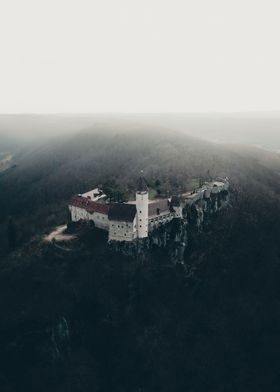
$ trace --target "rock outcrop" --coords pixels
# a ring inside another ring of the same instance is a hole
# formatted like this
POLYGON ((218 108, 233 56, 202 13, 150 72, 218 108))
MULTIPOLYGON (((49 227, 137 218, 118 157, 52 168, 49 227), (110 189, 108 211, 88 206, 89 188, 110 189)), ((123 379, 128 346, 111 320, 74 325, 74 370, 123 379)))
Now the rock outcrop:
POLYGON ((131 242, 110 241, 108 245, 112 249, 143 261, 149 260, 151 255, 155 250, 164 248, 170 262, 175 263, 184 263, 186 250, 189 244, 189 238, 190 234, 195 235, 203 232, 205 226, 209 225, 214 216, 222 209, 229 205, 229 189, 223 189, 215 192, 204 192, 203 198, 193 198, 191 203, 189 200, 181 201, 181 210, 182 208, 181 218, 177 217, 170 222, 165 224, 161 224, 155 229, 150 232, 148 238, 141 239, 131 242))

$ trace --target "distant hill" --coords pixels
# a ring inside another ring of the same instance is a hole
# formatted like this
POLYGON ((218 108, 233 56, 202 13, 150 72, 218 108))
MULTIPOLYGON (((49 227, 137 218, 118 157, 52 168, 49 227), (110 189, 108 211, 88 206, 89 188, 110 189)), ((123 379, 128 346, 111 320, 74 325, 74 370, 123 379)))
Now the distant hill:
POLYGON ((122 125, 124 129, 137 127, 164 128, 176 131, 180 131, 196 137, 219 143, 228 143, 252 145, 276 150, 280 150, 280 112, 261 112, 259 113, 250 112, 246 113, 192 113, 138 114, 48 114, 41 115, 35 114, 0 115, 0 136, 1 144, 0 149, 4 148, 5 144, 10 146, 16 147, 18 143, 33 143, 40 140, 46 140, 56 136, 74 134, 84 129, 94 129, 102 124, 107 124, 108 127, 114 124, 118 126, 122 125))
POLYGON ((104 116, 85 119, 63 115, 57 123, 56 116, 34 117, 30 123, 29 117, 20 118, 16 127, 6 118, 5 128, 14 131, 4 150, 13 152, 13 166, 0 173, 0 390, 14 392, 78 392, 98 392, 243 391, 279 391, 280 265, 280 159, 279 154, 253 145, 259 143, 219 143, 195 137, 187 132, 202 136, 201 125, 206 119, 194 121, 195 125, 187 129, 186 122, 175 116, 159 123, 157 116, 140 116, 104 116), (186 188, 210 177, 229 176, 231 185, 230 208, 224 210, 204 228, 203 235, 196 230, 187 237, 188 245, 183 264, 171 265, 165 250, 156 246, 150 249, 151 259, 146 263, 109 250, 102 232, 85 230, 70 250, 41 242, 42 235, 68 219, 67 202, 72 195, 102 184, 124 197, 134 192, 136 179, 143 168, 148 185, 159 195, 182 192, 186 188), (18 137, 21 128, 26 131, 18 137))

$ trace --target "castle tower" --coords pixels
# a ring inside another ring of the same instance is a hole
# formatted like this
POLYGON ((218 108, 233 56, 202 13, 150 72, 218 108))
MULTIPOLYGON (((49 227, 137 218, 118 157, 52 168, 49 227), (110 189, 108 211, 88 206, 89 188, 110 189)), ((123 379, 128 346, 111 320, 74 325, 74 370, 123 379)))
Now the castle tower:
POLYGON ((141 175, 138 181, 136 195, 137 220, 138 238, 144 238, 148 237, 148 188, 146 183, 143 177, 143 173, 141 170, 141 175))

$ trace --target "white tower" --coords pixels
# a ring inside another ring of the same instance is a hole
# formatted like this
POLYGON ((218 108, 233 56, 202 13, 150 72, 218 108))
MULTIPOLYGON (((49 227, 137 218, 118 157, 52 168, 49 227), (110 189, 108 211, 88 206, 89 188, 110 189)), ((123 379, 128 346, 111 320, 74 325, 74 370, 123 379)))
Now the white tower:
POLYGON ((138 184, 136 194, 136 202, 137 216, 137 220, 138 238, 144 238, 148 237, 148 203, 149 205, 148 196, 148 188, 146 183, 143 177, 143 173, 141 170, 141 175, 138 181, 138 184))

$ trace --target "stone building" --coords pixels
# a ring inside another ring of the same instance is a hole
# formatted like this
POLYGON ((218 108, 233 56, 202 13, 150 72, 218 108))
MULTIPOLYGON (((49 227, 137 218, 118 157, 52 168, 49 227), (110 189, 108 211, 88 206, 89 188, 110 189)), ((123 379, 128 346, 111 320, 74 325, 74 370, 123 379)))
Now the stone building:
POLYGON ((69 209, 71 214, 71 219, 73 222, 86 221, 92 221, 96 228, 102 229, 109 232, 108 238, 110 242, 111 240, 122 241, 131 241, 137 239, 148 237, 148 233, 159 224, 168 222, 174 217, 169 200, 167 199, 149 200, 149 196, 148 187, 142 175, 138 181, 136 193, 136 200, 125 203, 107 203, 106 196, 102 191, 97 188, 92 191, 82 194, 73 197, 69 205, 69 209))
POLYGON ((182 213, 184 206, 196 203, 204 198, 210 197, 211 193, 215 193, 227 190, 229 185, 227 179, 204 184, 204 185, 195 191, 184 194, 179 197, 175 196, 170 199, 166 199, 149 200, 149 196, 148 187, 142 174, 138 181, 135 200, 130 201, 126 203, 110 203, 104 193, 98 188, 88 192, 73 197, 69 205, 72 222, 89 221, 93 222, 96 228, 108 231, 108 241, 131 241, 148 237, 150 232, 175 218, 182 218, 182 213))

